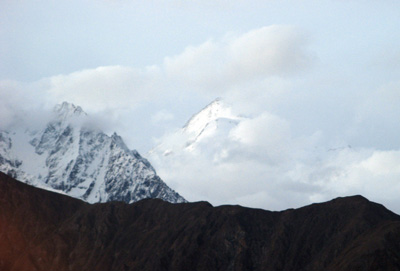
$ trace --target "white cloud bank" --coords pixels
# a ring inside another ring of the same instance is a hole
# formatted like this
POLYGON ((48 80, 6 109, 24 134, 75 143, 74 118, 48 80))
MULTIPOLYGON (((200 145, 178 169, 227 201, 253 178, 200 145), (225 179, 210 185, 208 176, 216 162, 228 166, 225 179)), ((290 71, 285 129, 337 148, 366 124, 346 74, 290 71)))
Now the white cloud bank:
POLYGON ((277 116, 265 112, 258 116, 240 121, 237 125, 227 127, 219 123, 219 128, 197 142, 194 148, 187 148, 188 135, 181 131, 166 135, 160 142, 163 144, 151 152, 149 157, 163 179, 189 200, 207 200, 214 204, 238 204, 271 210, 281 210, 327 200, 336 197, 360 194, 370 199, 384 204, 389 208, 399 213, 400 199, 398 195, 400 187, 400 150, 387 151, 364 148, 340 147, 332 150, 323 144, 322 135, 318 133, 305 137, 296 136, 291 131, 289 122, 277 116))

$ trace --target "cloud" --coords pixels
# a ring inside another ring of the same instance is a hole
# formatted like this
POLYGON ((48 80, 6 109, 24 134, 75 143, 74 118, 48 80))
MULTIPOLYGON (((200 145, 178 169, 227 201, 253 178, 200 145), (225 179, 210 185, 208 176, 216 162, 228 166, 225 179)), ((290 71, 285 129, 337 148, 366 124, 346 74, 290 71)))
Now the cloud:
POLYGON ((137 68, 122 66, 103 66, 44 78, 34 83, 37 92, 43 93, 47 96, 43 98, 47 104, 54 104, 66 101, 82 106, 88 112, 103 112, 108 110, 121 111, 125 110, 129 111, 144 104, 156 101, 160 107, 164 105, 159 101, 166 100, 171 103, 179 97, 194 97, 207 100, 219 96, 236 97, 235 100, 243 100, 242 89, 246 88, 251 96, 267 100, 279 92, 278 88, 287 88, 287 82, 282 78, 300 73, 312 63, 313 59, 307 49, 308 42, 305 34, 300 30, 292 26, 273 25, 252 30, 240 35, 229 34, 218 40, 210 40, 196 46, 189 46, 182 53, 165 58, 163 64, 137 68), (275 89, 269 92, 267 88, 275 89))
MULTIPOLYGON (((290 200, 285 204, 278 200, 284 193, 282 186, 291 187, 292 179, 288 178, 285 173, 293 164, 294 158, 300 150, 294 148, 297 144, 292 137, 289 122, 277 116, 266 112, 252 118, 242 118, 238 121, 219 119, 216 123, 215 129, 210 127, 214 124, 209 124, 205 127, 212 130, 202 132, 201 137, 188 148, 192 136, 182 130, 166 135, 160 140, 161 145, 150 153, 149 158, 156 168, 161 177, 169 184, 190 200, 207 200, 215 204, 242 204, 248 206, 277 209, 290 206, 294 201, 290 200)), ((313 184, 296 183, 304 189, 312 189, 313 184)), ((304 196, 301 203, 307 202, 304 196)), ((299 192, 294 190, 290 193, 295 194, 299 192)), ((295 199, 296 195, 288 198, 295 199)))
POLYGON ((360 194, 370 199, 384 204, 393 211, 400 212, 398 195, 400 174, 398 167, 399 158, 397 150, 395 155, 389 152, 354 150, 341 150, 333 154, 324 153, 317 158, 318 162, 310 163, 304 160, 287 160, 283 163, 271 165, 262 161, 246 160, 246 154, 242 153, 243 160, 239 161, 230 157, 217 164, 203 155, 190 156, 186 154, 181 154, 165 158, 161 164, 156 162, 155 165, 161 177, 190 200, 207 200, 216 205, 227 204, 235 204, 272 210, 282 210, 288 208, 298 207, 315 202, 325 201, 335 197, 360 194), (383 162, 385 165, 382 169, 381 166, 383 162), (343 156, 347 156, 347 162, 343 156))
POLYGON ((400 132, 400 122, 397 120, 400 115, 400 81, 391 81, 381 86, 358 102, 354 111, 354 120, 350 132, 354 142, 355 141, 364 146, 373 147, 387 150, 400 148, 400 145, 398 139, 398 135, 400 132))
POLYGON ((279 26, 275 25, 253 30, 233 40, 228 47, 228 53, 231 59, 229 72, 234 76, 244 76, 249 78, 261 76, 280 75, 285 75, 299 72, 310 64, 310 57, 305 49, 306 39, 303 33, 294 27, 290 26, 279 26))
POLYGON ((4 127, 10 125, 15 117, 16 111, 19 111, 21 108, 17 105, 19 105, 18 100, 24 96, 20 92, 16 91, 16 87, 14 82, 0 81, 0 117, 1 115, 0 122, 0 127, 4 127))
POLYGON ((148 68, 143 70, 120 66, 109 66, 105 67, 99 67, 95 69, 90 69, 72 73, 71 74, 54 76, 47 79, 49 87, 47 91, 56 101, 68 101, 80 105, 90 111, 98 111, 106 109, 126 108, 133 107, 153 97, 157 90, 157 69, 148 68))
POLYGON ((326 174, 320 183, 321 187, 324 191, 321 195, 326 194, 325 199, 330 196, 340 194, 344 195, 357 194, 361 194, 372 200, 385 204, 389 208, 399 213, 400 200, 398 194, 400 187, 399 178, 400 180, 400 170, 399 166, 400 158, 400 150, 394 150, 387 151, 368 149, 358 150, 346 149, 338 152, 332 157, 324 162, 322 166, 334 168, 331 174, 326 174))
POLYGON ((299 73, 308 67, 312 62, 313 58, 306 48, 307 42, 306 36, 298 29, 291 26, 274 25, 253 30, 238 36, 232 34, 227 36, 223 39, 218 41, 210 40, 198 46, 193 46, 187 47, 183 53, 172 57, 165 57, 164 66, 167 75, 174 79, 186 81, 189 84, 201 86, 214 89, 218 87, 237 84, 246 81, 260 79, 273 76, 287 76, 299 73))
POLYGON ((276 162, 286 155, 290 148, 291 140, 291 134, 289 124, 287 121, 269 113, 265 112, 255 118, 243 120, 235 127, 231 130, 229 134, 233 141, 239 142, 243 147, 243 149, 252 149, 256 152, 261 154, 256 157, 266 157, 276 162))
MULTIPOLYGON (((56 104, 66 101, 79 105, 90 115, 96 114, 103 117, 106 121, 115 124, 121 121, 135 121, 134 125, 117 125, 128 134, 139 134, 138 129, 133 127, 143 126, 143 131, 154 131, 156 126, 160 129, 169 129, 160 121, 162 117, 173 125, 181 125, 177 122, 193 113, 193 105, 202 104, 218 96, 227 96, 236 102, 240 100, 245 112, 249 108, 259 113, 267 100, 272 105, 277 99, 280 87, 284 93, 288 87, 286 76, 300 72, 312 61, 307 50, 307 40, 304 34, 295 27, 274 25, 252 30, 240 35, 229 34, 218 40, 210 40, 196 46, 187 47, 182 53, 166 58, 162 64, 138 68, 123 66, 103 66, 44 78, 22 88, 34 88, 36 94, 25 92, 27 97, 33 97, 40 94, 41 99, 49 109, 56 104), (171 113, 156 116, 154 112, 163 111, 166 107, 171 113), (244 87, 249 95, 243 95, 244 87), (141 117, 126 117, 135 115, 141 117)), ((12 118, 8 114, 9 110, 2 115, 12 118)), ((105 128, 112 126, 105 124, 105 128)))
POLYGON ((151 117, 152 122, 157 123, 163 122, 167 122, 172 120, 174 119, 174 115, 170 112, 166 110, 162 110, 157 112, 151 117))
POLYGON ((50 118, 47 105, 46 92, 35 84, 30 84, 6 80, 0 81, 0 129, 3 129, 20 125, 23 123, 28 126, 35 127, 44 123, 50 118))
POLYGON ((187 148, 188 135, 180 131, 165 135, 160 141, 161 145, 150 153, 149 158, 159 174, 165 181, 189 200, 207 200, 216 205, 227 204, 240 204, 246 206, 277 210, 298 207, 315 202, 325 201, 335 197, 360 194, 370 199, 384 204, 394 211, 399 212, 400 201, 397 196, 400 188, 400 150, 390 150, 386 151, 373 148, 355 148, 340 145, 335 148, 330 148, 326 145, 325 136, 321 131, 304 136, 293 134, 290 121, 284 118, 265 111, 259 115, 242 119, 236 124, 225 125, 223 120, 218 121, 216 131, 205 136, 191 148, 187 148))

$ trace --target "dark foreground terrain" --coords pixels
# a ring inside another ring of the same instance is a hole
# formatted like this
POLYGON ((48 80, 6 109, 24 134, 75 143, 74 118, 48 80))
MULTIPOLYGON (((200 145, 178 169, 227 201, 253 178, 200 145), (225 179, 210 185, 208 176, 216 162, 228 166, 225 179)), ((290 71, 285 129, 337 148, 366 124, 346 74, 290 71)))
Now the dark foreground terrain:
POLYGON ((28 186, 0 173, 0 270, 182 270, 336 270, 400 270, 400 217, 380 205, 359 196, 335 199, 329 202, 307 206, 299 209, 276 212, 233 206, 214 207, 204 202, 194 203, 172 204, 159 200, 144 200, 130 205, 118 202, 91 205, 69 197, 28 186))

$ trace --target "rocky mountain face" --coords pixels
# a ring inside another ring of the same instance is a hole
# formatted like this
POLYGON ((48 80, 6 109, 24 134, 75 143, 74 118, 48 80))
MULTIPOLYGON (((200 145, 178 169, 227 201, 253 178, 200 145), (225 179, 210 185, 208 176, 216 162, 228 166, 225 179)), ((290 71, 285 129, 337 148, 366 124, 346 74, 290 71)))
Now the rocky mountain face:
POLYGON ((159 198, 173 203, 184 202, 184 198, 167 186, 157 175, 154 169, 147 160, 140 155, 137 151, 128 149, 121 137, 116 134, 109 136, 98 129, 91 127, 88 123, 88 118, 86 114, 80 107, 65 102, 55 108, 55 117, 53 121, 49 122, 43 130, 35 131, 21 129, 14 131, 0 130, 0 170, 19 180, 32 185, 61 192, 74 197, 82 199, 91 203, 113 201, 123 201, 129 203, 146 198, 159 198))
POLYGON ((383 207, 360 196, 340 198, 327 202, 279 212, 273 212, 236 206, 213 207, 205 202, 174 204, 155 199, 146 199, 129 205, 122 202, 91 204, 59 194, 36 188, 14 180, 5 174, 0 174, 0 270, 122 270, 281 270, 285 271, 356 270, 370 271, 387 270, 400 270, 400 217, 383 207))

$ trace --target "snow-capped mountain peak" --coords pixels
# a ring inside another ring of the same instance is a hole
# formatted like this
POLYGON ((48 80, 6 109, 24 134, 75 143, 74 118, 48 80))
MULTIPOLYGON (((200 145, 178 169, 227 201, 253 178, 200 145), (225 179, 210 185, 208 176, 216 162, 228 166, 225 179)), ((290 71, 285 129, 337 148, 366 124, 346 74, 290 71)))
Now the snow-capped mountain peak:
POLYGON ((151 164, 135 150, 129 150, 121 137, 115 133, 109 136, 99 130, 92 129, 85 124, 88 117, 81 107, 65 102, 55 107, 55 118, 42 129, 34 132, 24 129, 16 131, 2 131, 0 126, 0 170, 23 182, 37 186, 58 190, 71 196, 85 200, 92 203, 116 200, 130 203, 145 198, 159 198, 172 202, 185 202, 183 198, 164 183, 157 175, 151 164))
POLYGON ((233 114, 231 108, 225 104, 221 98, 217 98, 212 102, 195 115, 187 122, 183 128, 184 132, 190 133, 199 134, 212 122, 222 118, 230 119, 234 120, 239 118, 233 114))
POLYGON ((65 121, 72 118, 78 118, 83 116, 87 116, 87 113, 83 111, 83 110, 80 106, 76 106, 73 104, 65 101, 61 104, 59 104, 54 107, 54 111, 56 114, 58 119, 62 121, 65 121))
POLYGON ((224 102, 220 97, 216 99, 190 118, 188 122, 180 129, 173 134, 169 136, 163 141, 149 152, 152 159, 159 159, 155 156, 169 156, 182 150, 191 152, 195 152, 198 148, 199 145, 207 144, 208 141, 214 139, 223 140, 229 136, 229 133, 232 128, 237 126, 239 122, 246 118, 235 115, 231 107, 224 102))

